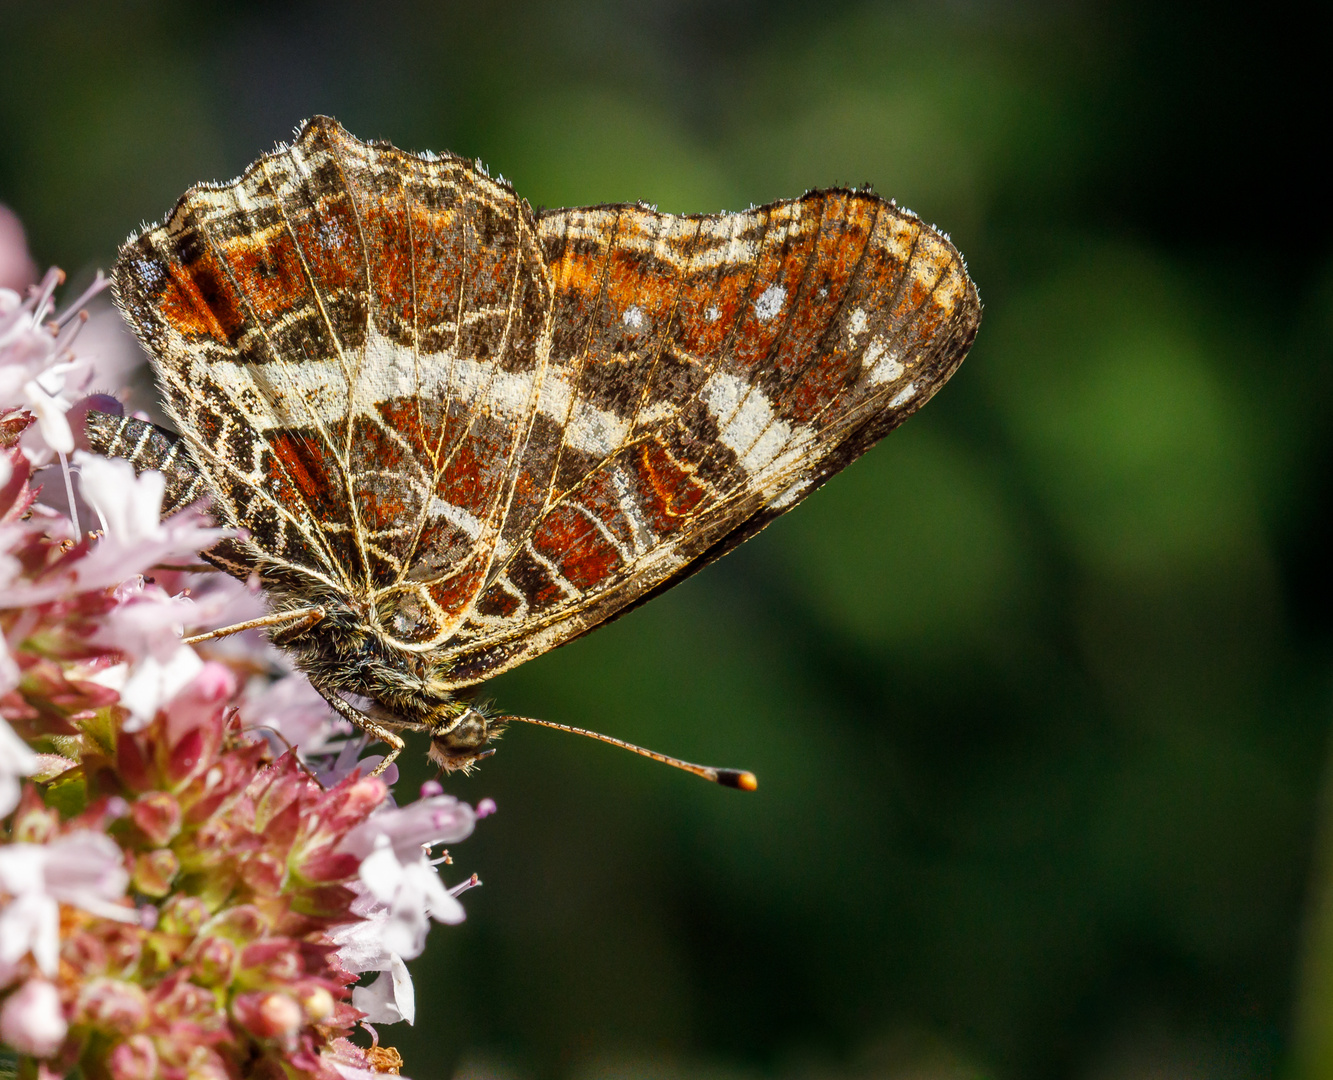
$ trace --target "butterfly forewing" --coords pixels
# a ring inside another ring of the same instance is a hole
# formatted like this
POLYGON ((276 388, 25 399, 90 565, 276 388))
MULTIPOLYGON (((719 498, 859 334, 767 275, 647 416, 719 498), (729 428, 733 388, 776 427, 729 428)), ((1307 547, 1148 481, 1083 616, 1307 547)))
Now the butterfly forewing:
POLYGON ((830 190, 736 214, 678 217, 636 205, 533 212, 507 188, 455 157, 419 156, 352 138, 333 121, 316 117, 289 147, 259 160, 233 185, 189 191, 165 224, 128 243, 114 271, 118 298, 151 350, 173 414, 225 520, 250 536, 212 554, 239 575, 252 568, 288 595, 331 590, 366 616, 388 646, 430 658, 450 689, 466 688, 618 615, 753 534, 919 408, 961 363, 979 324, 980 306, 956 249, 917 218, 866 192, 830 190))
POLYGON ((354 140, 331 121, 313 121, 290 148, 260 160, 233 186, 188 192, 166 224, 126 247, 115 272, 118 297, 152 347, 173 417, 211 483, 222 517, 253 534, 235 561, 299 589, 305 574, 367 600, 386 617, 385 632, 413 647, 440 643, 483 583, 511 493, 542 375, 548 290, 531 212, 519 199, 457 158, 429 160, 354 140))

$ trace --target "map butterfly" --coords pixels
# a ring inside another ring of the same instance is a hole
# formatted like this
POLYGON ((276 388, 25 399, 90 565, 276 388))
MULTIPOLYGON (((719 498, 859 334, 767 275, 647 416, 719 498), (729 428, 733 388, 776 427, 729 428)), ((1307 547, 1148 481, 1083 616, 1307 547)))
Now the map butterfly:
MULTIPOLYGON (((317 117, 232 183, 191 188, 164 221, 124 245, 113 270, 114 297, 148 350, 178 436, 138 419, 90 413, 87 432, 95 449, 167 475, 166 514, 206 495, 219 523, 241 530, 206 553, 210 562, 242 579, 259 578, 273 609, 264 622, 334 709, 399 752, 404 728, 429 732, 432 759, 445 769, 467 768, 507 721, 470 704, 479 683, 633 609, 755 534, 920 408, 960 365, 978 329, 981 304, 955 247, 912 214, 866 191, 828 189, 734 214, 670 216, 642 204, 537 211, 472 161, 358 141, 329 118, 317 117)), ((753 788, 751 773, 686 766, 730 786, 753 788)))

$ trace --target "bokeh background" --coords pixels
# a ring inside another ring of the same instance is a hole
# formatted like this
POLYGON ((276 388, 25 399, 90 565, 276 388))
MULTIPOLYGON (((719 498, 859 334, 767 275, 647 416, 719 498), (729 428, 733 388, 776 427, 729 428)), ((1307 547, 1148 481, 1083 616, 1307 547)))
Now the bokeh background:
POLYGON ((0 1, 0 198, 23 218, 35 258, 85 281, 138 222, 159 218, 191 182, 230 178, 312 112, 332 113, 359 136, 481 157, 537 205, 644 199, 674 212, 738 209, 820 185, 869 182, 952 233, 978 281, 987 312, 973 355, 929 409, 755 541, 646 608, 495 683, 492 694, 509 710, 589 726, 697 760, 754 768, 763 786, 748 798, 559 733, 520 729, 458 794, 501 807, 456 853, 455 873, 480 873, 464 927, 437 930, 417 972, 418 1024, 385 1030, 416 1079, 459 1078, 1265 1077, 1333 1074, 1333 831, 1327 822, 1333 661, 1333 251, 1329 202, 1329 9, 1138 0, 912 3, 607 0, 117 3, 0 1))

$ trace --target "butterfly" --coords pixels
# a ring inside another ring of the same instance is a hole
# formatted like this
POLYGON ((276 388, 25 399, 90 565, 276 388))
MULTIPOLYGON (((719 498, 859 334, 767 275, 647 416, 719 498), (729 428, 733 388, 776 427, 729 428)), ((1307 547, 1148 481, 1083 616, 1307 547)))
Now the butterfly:
MULTIPOLYGON (((963 361, 979 327, 981 305, 961 257, 946 237, 871 191, 830 189, 732 214, 674 216, 642 204, 534 211, 507 183, 457 155, 416 154, 350 136, 334 119, 316 117, 232 183, 190 188, 163 223, 129 239, 112 269, 113 296, 150 355, 176 435, 135 418, 90 413, 87 433, 95 449, 167 475, 166 514, 206 495, 218 523, 241 530, 204 556, 229 574, 261 582, 272 611, 262 622, 335 710, 399 754, 404 728, 429 732, 431 759, 446 770, 471 766, 507 720, 472 704, 478 684, 633 609, 756 534, 921 407, 963 361)), ((726 785, 754 787, 752 773, 687 766, 726 785)))

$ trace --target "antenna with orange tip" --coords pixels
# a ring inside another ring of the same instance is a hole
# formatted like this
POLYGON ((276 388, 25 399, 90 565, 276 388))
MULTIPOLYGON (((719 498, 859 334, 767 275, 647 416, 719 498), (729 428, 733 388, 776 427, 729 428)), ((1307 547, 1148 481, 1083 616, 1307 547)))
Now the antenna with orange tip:
POLYGON ((520 716, 506 715, 493 718, 502 722, 521 722, 554 729, 587 737, 613 745, 659 762, 685 771, 720 785, 746 791, 756 791, 758 785, 756 776, 748 770, 722 769, 690 763, 677 758, 644 748, 620 739, 589 730, 549 721, 520 716))

